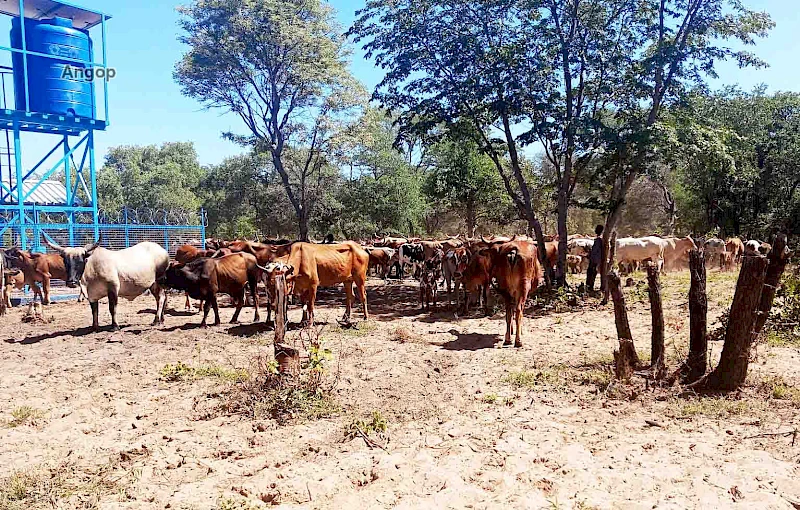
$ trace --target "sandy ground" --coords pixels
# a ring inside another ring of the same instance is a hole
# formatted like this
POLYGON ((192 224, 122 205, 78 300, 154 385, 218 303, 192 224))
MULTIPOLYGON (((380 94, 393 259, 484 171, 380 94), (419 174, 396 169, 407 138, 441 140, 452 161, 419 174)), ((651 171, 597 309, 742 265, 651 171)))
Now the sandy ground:
MULTIPOLYGON (((747 390, 727 398, 680 396, 677 389, 646 389, 641 380, 633 387, 608 382, 611 354, 616 343, 612 307, 600 308, 594 298, 575 311, 529 309, 524 325, 523 349, 502 348, 503 314, 485 318, 478 313, 457 320, 451 311, 419 312, 414 281, 387 284, 373 279, 368 292, 373 318, 354 331, 335 327, 343 311, 343 291, 324 291, 318 313, 325 345, 333 351, 330 379, 339 371, 334 397, 342 409, 329 418, 283 424, 208 411, 232 383, 209 376, 168 383, 160 374, 166 364, 252 369, 252 358, 271 351, 272 333, 261 325, 225 326, 197 329, 201 316, 173 310, 164 327, 150 327, 154 302, 148 295, 120 305, 121 332, 88 333, 91 318, 88 303, 60 303, 44 308, 48 324, 23 324, 23 309, 13 309, 0 324, 0 410, 0 490, 8 495, 44 492, 51 496, 0 502, 6 508, 146 508, 200 509, 259 508, 277 504, 293 508, 787 508, 800 499, 800 437, 754 436, 800 428, 800 399, 779 399, 760 389, 759 382, 779 375, 787 387, 800 387, 800 348, 759 346, 747 390), (373 435, 373 449, 361 438, 345 439, 345 427, 354 420, 367 418, 376 410, 389 427, 384 435, 373 435), (15 424, 12 412, 26 406, 30 417, 15 424), (522 373, 536 380, 531 386, 511 384, 522 373)), ((687 272, 667 275, 663 286, 670 365, 685 356, 688 343, 687 272)), ((643 287, 626 289, 633 331, 641 355, 649 355, 649 308, 643 287)), ((731 303, 735 275, 709 274, 710 323, 731 303)), ((172 295, 169 306, 183 310, 183 296, 172 295)), ((712 359, 718 356, 722 344, 712 343, 712 359)), ((252 308, 242 311, 242 320, 252 320, 252 308)), ((224 308, 223 322, 231 317, 233 309, 224 308)), ((110 321, 101 303, 101 323, 110 321)), ((300 311, 293 309, 289 317, 297 322, 300 311)))

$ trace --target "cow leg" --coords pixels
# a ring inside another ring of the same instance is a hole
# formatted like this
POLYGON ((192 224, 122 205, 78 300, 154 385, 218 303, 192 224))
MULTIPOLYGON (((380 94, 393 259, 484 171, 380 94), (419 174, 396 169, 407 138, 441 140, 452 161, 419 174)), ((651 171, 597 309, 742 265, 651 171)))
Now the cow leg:
POLYGON ((514 346, 518 348, 518 347, 522 347, 521 336, 521 328, 522 322, 525 303, 526 299, 523 299, 517 303, 515 312, 516 326, 516 333, 514 346))
MULTIPOLYGON (((116 320, 116 310, 118 302, 118 296, 116 292, 109 292, 108 297, 108 306, 112 321, 111 327, 112 331, 116 331, 121 330, 116 320)), ((155 312, 158 313, 158 310, 155 312)))
POLYGON ((308 325, 313 327, 314 323, 314 309, 317 290, 317 286, 311 286, 308 292, 307 298, 308 325))
POLYGON ((153 320, 152 325, 163 325, 166 305, 167 294, 165 290, 162 290, 160 286, 155 282, 149 289, 156 301, 155 315, 153 320))
POLYGON ((346 292, 346 310, 342 320, 345 322, 349 322, 351 316, 352 308, 352 303, 354 299, 353 286, 353 281, 349 281, 344 283, 344 287, 346 292))
POLYGON ((506 324, 507 326, 503 345, 511 345, 512 321, 514 310, 510 299, 505 298, 506 312, 506 324))
POLYGON ((483 300, 484 315, 488 317, 490 314, 488 296, 488 284, 486 284, 482 286, 481 291, 482 292, 481 296, 483 300))
POLYGON ((93 322, 92 323, 92 332, 99 332, 99 301, 90 302, 90 305, 92 313, 93 322))
POLYGON ((244 287, 241 292, 241 295, 234 298, 236 309, 234 314, 230 322, 232 324, 238 324, 238 317, 240 313, 242 308, 246 302, 246 292, 244 287))
POLYGON ((369 319, 369 315, 368 310, 366 289, 365 282, 356 282, 356 287, 358 291, 364 317, 365 321, 369 319))
MULTIPOLYGON (((208 301, 214 309, 215 319, 214 325, 217 326, 221 324, 218 308, 218 304, 216 294, 213 294, 208 301)), ((205 305, 208 306, 208 304, 205 305)))
POLYGON ((185 294, 185 311, 190 311, 191 309, 191 305, 189 295, 187 291, 185 294))
POLYGON ((254 317, 253 322, 259 322, 260 320, 259 310, 258 293, 257 291, 258 287, 258 280, 253 278, 253 281, 249 284, 252 298, 254 306, 254 317))
POLYGON ((45 306, 50 304, 50 278, 46 277, 42 281, 43 289, 43 298, 42 302, 45 306))
POLYGON ((211 306, 211 301, 207 299, 204 303, 203 310, 203 317, 200 325, 203 329, 207 327, 207 317, 209 313, 211 306))

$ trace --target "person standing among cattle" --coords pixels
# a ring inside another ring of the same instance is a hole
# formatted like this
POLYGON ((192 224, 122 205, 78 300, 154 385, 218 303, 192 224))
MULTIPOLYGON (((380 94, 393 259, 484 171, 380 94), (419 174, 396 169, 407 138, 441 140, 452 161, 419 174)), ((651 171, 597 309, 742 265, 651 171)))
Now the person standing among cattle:
POLYGON ((604 225, 596 225, 595 232, 596 236, 589 255, 589 266, 587 270, 587 274, 586 285, 589 292, 593 292, 598 269, 601 264, 603 256, 603 243, 602 234, 604 230, 604 225))

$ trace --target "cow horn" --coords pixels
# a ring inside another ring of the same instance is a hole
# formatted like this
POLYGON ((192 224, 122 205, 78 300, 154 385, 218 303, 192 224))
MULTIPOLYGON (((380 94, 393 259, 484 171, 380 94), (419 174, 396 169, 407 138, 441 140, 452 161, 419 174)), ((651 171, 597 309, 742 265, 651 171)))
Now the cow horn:
POLYGON ((514 242, 516 240, 517 236, 517 234, 514 234, 510 241, 510 242, 514 242))
POLYGON ((489 241, 486 240, 482 234, 481 233, 480 238, 483 243, 489 244, 489 241))
POLYGON ((59 245, 53 242, 52 244, 49 240, 45 240, 45 244, 52 249, 56 251, 61 254, 65 253, 64 252, 64 249, 59 245))
POLYGON ((92 253, 97 247, 99 247, 102 242, 102 234, 99 234, 98 239, 96 242, 89 246, 85 248, 86 255, 88 255, 92 253))

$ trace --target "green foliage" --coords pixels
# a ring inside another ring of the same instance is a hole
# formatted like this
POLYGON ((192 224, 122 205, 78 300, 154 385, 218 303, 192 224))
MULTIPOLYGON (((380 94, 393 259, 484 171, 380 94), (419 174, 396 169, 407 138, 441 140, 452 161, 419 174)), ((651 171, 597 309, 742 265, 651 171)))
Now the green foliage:
POLYGON ((190 380, 198 378, 211 377, 227 381, 234 382, 245 380, 249 378, 249 374, 246 370, 225 368, 215 365, 192 367, 185 364, 179 361, 175 365, 167 364, 160 371, 161 379, 168 382, 190 380))
POLYGON ((380 411, 372 411, 370 417, 367 419, 354 419, 345 429, 345 439, 352 439, 358 437, 362 433, 368 436, 374 433, 383 436, 387 429, 387 422, 380 411))
POLYGON ((174 76, 185 95, 197 99, 208 107, 226 110, 239 116, 247 130, 247 135, 227 133, 227 137, 242 145, 267 154, 292 207, 301 239, 309 236, 309 223, 336 175, 332 166, 342 143, 346 145, 352 138, 347 134, 365 98, 363 90, 348 71, 348 50, 331 8, 319 0, 247 0, 239 2, 224 0, 196 0, 189 5, 179 8, 183 33, 179 40, 190 48, 176 66, 174 76))
POLYGON ((200 190, 205 171, 199 164, 193 144, 189 142, 171 142, 156 146, 124 146, 112 147, 107 154, 104 166, 100 169, 97 179, 99 207, 102 211, 117 212, 124 206, 135 209, 145 209, 150 208, 196 212, 202 204, 200 190))

